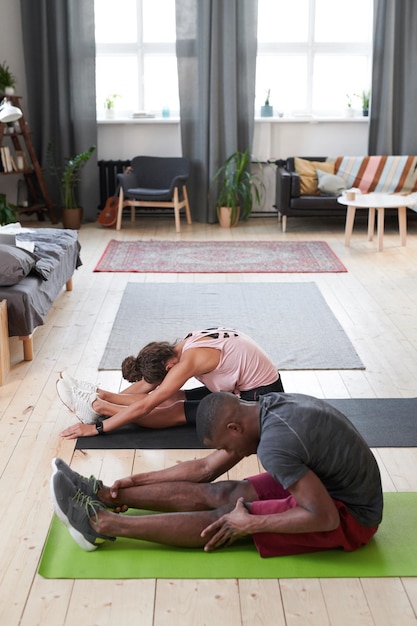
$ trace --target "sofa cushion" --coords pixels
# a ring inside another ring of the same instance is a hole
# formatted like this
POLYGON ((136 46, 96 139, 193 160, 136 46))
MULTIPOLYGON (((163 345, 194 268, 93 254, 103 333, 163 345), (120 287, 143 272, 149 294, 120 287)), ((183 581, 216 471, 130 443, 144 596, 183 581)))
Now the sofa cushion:
POLYGON ((28 275, 35 266, 38 257, 34 254, 21 248, 5 244, 0 244, 0 286, 11 286, 17 284, 28 275))
POLYGON ((297 157, 294 159, 295 165, 295 169, 300 178, 300 191, 301 195, 320 195, 320 191, 318 188, 318 183, 317 168, 327 173, 334 174, 334 161, 329 161, 321 162, 302 159, 297 157))
POLYGON ((346 184, 345 180, 341 177, 337 175, 328 173, 320 169, 317 169, 318 183, 318 189, 323 193, 330 195, 337 196, 341 195, 344 190, 346 190, 346 184))

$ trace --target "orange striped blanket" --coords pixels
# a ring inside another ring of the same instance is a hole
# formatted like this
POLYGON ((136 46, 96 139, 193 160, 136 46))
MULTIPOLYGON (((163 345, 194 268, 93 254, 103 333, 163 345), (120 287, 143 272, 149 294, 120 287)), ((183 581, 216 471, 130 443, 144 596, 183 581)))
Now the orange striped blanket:
POLYGON ((402 193, 407 194, 417 191, 417 156, 363 156, 361 157, 336 157, 335 162, 335 173, 346 181, 347 188, 355 187, 360 189, 362 193, 378 192, 391 193, 402 193))

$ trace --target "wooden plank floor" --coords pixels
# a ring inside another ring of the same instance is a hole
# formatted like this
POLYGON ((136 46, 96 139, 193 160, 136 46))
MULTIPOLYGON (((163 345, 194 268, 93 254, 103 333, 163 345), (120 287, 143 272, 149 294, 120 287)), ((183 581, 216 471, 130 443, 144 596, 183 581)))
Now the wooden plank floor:
MULTIPOLYGON (((0 520, 0 623, 10 626, 112 625, 123 623, 162 626, 260 625, 317 626, 378 625, 406 626, 417 623, 417 578, 273 580, 43 580, 36 571, 52 515, 49 497, 50 460, 58 454, 82 472, 98 474, 105 482, 143 469, 163 467, 205 452, 197 451, 93 451, 73 453, 74 443, 60 440, 59 432, 74 421, 72 416, 61 404, 54 389, 60 369, 117 390, 121 382, 120 373, 96 371, 127 281, 146 282, 204 281, 209 282, 277 282, 315 281, 367 367, 362 371, 303 371, 282 373, 285 389, 326 397, 408 397, 417 395, 417 222, 410 222, 407 247, 400 247, 396 222, 387 223, 383 253, 376 253, 376 244, 367 242, 365 221, 356 224, 349 249, 344 247, 344 223, 339 220, 326 224, 323 219, 289 220, 286 234, 282 234, 275 218, 255 218, 233 230, 220 229, 217 225, 183 225, 182 234, 175 234, 173 218, 140 218, 134 226, 127 221, 120 233, 93 225, 84 225, 80 232, 83 265, 74 276, 74 291, 59 295, 45 325, 34 333, 35 359, 31 362, 21 362, 22 351, 17 338, 10 341, 12 367, 5 385, 0 388, 0 491, 3 499, 0 520), (93 269, 110 238, 124 239, 223 240, 326 240, 348 269, 348 274, 237 274, 213 275, 139 274, 93 274, 93 269)), ((386 491, 417 491, 417 448, 375 450, 386 491)), ((255 459, 247 459, 232 475, 243 476, 253 470, 255 459)), ((275 319, 271 332, 286 332, 275 319)), ((306 315, 314 314, 306 304, 306 315)))

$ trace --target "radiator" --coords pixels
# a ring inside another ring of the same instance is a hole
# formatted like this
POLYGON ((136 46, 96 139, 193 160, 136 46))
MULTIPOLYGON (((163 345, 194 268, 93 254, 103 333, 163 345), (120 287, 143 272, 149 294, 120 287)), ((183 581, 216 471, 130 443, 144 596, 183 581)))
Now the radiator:
POLYGON ((116 177, 118 173, 123 173, 125 167, 130 166, 130 160, 98 160, 99 174, 100 196, 100 204, 98 208, 99 211, 103 209, 108 198, 114 195, 117 185, 117 179, 116 177))

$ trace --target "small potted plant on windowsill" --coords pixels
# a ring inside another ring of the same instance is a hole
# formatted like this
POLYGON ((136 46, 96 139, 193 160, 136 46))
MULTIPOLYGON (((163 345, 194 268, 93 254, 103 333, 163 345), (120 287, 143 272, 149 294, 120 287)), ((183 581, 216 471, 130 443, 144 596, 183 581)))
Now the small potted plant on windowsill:
POLYGON ((346 117, 353 117, 354 115, 354 111, 353 107, 352 96, 351 95, 347 93, 346 96, 347 100, 346 109, 345 113, 346 117))
POLYGON ((270 106, 270 99, 269 101, 270 95, 270 89, 268 89, 264 105, 262 106, 261 107, 261 117, 272 117, 273 115, 273 108, 271 104, 270 106))
POLYGON ((8 65, 4 62, 0 64, 0 92, 6 95, 12 95, 15 93, 16 79, 10 70, 8 65))
POLYGON ((224 163, 217 171, 213 179, 213 185, 217 185, 217 199, 216 203, 219 222, 221 227, 229 227, 236 226, 240 217, 244 222, 250 217, 253 207, 254 200, 260 203, 261 195, 264 184, 258 175, 251 172, 251 164, 254 162, 248 150, 244 151, 237 151, 231 154, 224 163))
POLYGON ((104 105, 105 109, 105 116, 109 119, 114 118, 115 114, 115 106, 117 98, 121 98, 119 94, 113 94, 106 97, 104 105))
POLYGON ((53 147, 51 142, 48 147, 48 158, 52 175, 58 180, 61 199, 62 219, 63 227, 78 230, 81 226, 83 214, 83 210, 79 205, 75 195, 77 184, 79 183, 81 171, 89 160, 95 149, 95 146, 91 146, 88 150, 73 157, 65 159, 65 164, 61 167, 57 167, 53 147))
POLYGON ((370 90, 362 90, 361 94, 359 96, 360 100, 361 98, 362 108, 362 112, 363 116, 368 116, 369 114, 370 94, 370 90))

